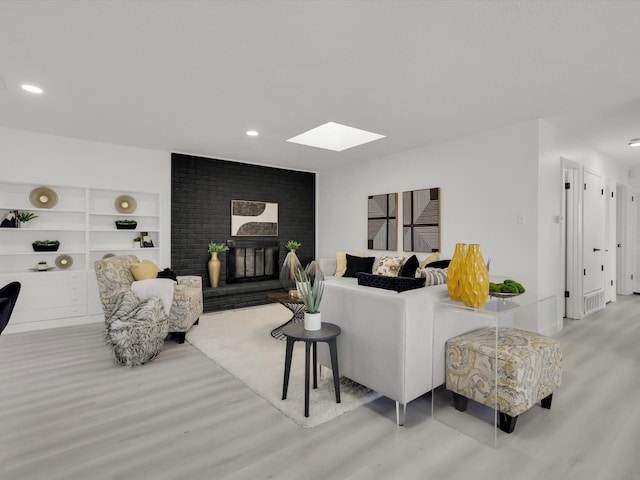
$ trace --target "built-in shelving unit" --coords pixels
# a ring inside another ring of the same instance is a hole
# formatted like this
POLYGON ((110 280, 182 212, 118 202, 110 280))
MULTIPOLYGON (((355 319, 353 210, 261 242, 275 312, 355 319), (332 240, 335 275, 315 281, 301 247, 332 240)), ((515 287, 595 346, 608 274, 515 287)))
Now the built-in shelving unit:
POLYGON ((57 203, 50 208, 35 207, 30 201, 30 192, 41 185, 20 183, 0 182, 0 214, 2 218, 11 211, 26 211, 34 213, 38 217, 21 224, 20 228, 0 228, 0 286, 12 281, 21 281, 22 290, 11 320, 11 324, 44 321, 63 318, 100 314, 102 310, 98 295, 93 266, 94 262, 108 255, 134 254, 139 258, 159 262, 161 249, 160 240, 160 202, 158 193, 121 191, 114 189, 98 189, 49 185, 57 194, 57 203), (116 199, 122 195, 128 195, 136 199, 135 212, 123 214, 116 209, 116 199), (31 244, 37 240, 59 240, 60 246, 56 252, 35 252, 31 244), (145 248, 133 247, 133 238, 139 236, 144 231, 155 246, 145 248), (117 230, 115 220, 132 219, 138 221, 135 230, 117 230), (72 265, 65 269, 56 267, 56 260, 61 254, 72 258, 72 265), (49 266, 57 268, 43 272, 33 270, 40 261, 46 261, 49 266))

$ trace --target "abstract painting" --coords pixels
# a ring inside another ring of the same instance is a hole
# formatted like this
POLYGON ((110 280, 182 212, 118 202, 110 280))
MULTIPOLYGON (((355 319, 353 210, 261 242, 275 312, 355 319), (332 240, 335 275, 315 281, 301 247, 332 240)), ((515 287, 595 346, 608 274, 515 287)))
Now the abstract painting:
POLYGON ((368 249, 377 250, 397 250, 397 193, 374 195, 368 197, 368 249))
POLYGON ((231 200, 231 236, 278 236, 278 204, 274 203, 255 201, 231 200))
POLYGON ((403 250, 413 252, 440 252, 440 188, 426 189, 403 192, 403 250))

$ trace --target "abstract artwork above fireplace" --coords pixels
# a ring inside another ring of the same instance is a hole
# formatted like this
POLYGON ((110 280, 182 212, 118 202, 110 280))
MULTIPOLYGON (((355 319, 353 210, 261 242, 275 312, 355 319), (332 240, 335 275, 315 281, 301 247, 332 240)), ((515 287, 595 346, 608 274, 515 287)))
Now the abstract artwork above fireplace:
POLYGON ((255 201, 231 200, 231 236, 278 236, 278 204, 274 203, 255 201))

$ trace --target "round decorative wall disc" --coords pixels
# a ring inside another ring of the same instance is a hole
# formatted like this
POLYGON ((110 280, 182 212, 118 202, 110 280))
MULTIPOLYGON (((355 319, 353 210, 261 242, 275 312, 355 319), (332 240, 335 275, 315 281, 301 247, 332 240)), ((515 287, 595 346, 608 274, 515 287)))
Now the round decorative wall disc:
POLYGON ((68 255, 59 255, 55 260, 55 262, 56 266, 62 269, 66 269, 70 268, 73 264, 73 258, 68 255))
POLYGON ((115 207, 118 212, 123 213, 132 213, 136 211, 137 205, 136 199, 129 195, 122 195, 117 197, 115 201, 115 207))
POLYGON ((56 205, 58 200, 58 196, 56 192, 50 188, 42 186, 34 189, 30 192, 29 198, 32 205, 39 208, 51 208, 56 205))

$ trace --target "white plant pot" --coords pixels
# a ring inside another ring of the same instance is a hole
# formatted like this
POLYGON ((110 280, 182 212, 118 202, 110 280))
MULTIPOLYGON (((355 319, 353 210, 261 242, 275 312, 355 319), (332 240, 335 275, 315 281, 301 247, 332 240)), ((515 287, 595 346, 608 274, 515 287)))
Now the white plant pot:
POLYGON ((310 331, 316 331, 321 329, 321 313, 320 312, 316 313, 304 313, 304 329, 310 331))
POLYGON ((140 248, 141 246, 141 242, 132 242, 132 247, 135 248, 140 248))

